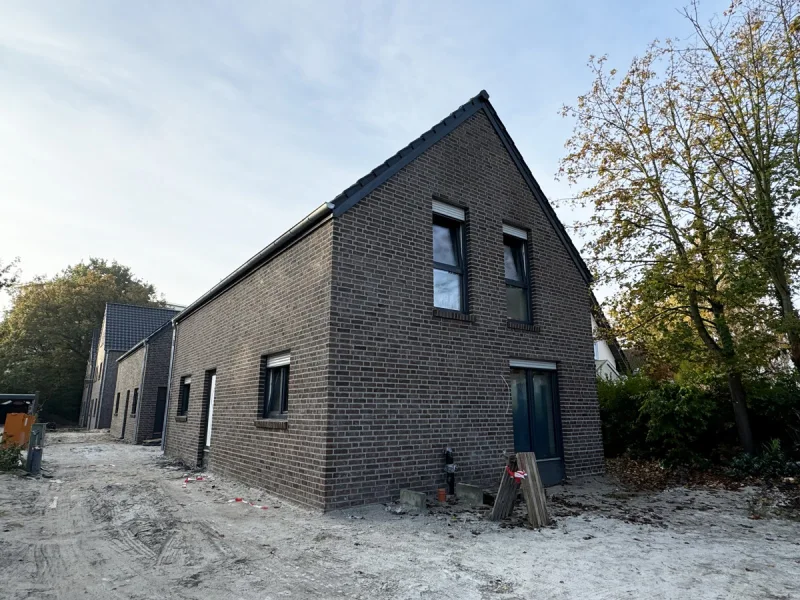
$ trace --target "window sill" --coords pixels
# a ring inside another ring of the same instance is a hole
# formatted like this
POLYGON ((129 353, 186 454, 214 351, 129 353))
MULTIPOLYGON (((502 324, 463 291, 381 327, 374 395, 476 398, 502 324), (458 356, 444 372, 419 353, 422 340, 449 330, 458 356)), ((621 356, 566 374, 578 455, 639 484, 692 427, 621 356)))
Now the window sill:
POLYGON ((509 320, 508 319, 507 324, 508 328, 529 331, 539 333, 541 332, 541 326, 519 321, 509 320))
POLYGON ((440 318, 474 323, 478 320, 475 315, 445 309, 435 308, 433 310, 433 316, 440 318))
POLYGON ((183 423, 187 422, 188 418, 186 415, 180 415, 175 417, 175 422, 183 423))
POLYGON ((288 419, 256 419, 253 423, 256 428, 265 429, 288 430, 288 419))

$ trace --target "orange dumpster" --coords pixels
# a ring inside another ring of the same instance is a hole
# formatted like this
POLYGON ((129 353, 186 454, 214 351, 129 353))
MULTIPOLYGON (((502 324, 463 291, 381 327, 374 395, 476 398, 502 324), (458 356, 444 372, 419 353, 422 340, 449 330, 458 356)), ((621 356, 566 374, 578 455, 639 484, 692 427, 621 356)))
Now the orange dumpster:
POLYGON ((4 445, 12 444, 26 446, 30 436, 32 426, 36 420, 36 416, 23 413, 12 413, 7 414, 4 428, 4 445))

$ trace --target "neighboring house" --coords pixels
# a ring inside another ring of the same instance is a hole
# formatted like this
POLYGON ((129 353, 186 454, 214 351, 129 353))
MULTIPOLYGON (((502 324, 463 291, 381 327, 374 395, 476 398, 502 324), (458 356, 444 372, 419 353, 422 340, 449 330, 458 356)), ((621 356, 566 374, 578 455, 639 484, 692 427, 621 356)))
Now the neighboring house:
POLYGON ((117 359, 134 345, 174 317, 180 311, 170 308, 152 307, 107 303, 105 312, 95 348, 92 352, 93 356, 87 369, 90 379, 84 387, 84 398, 81 412, 85 417, 86 428, 107 428, 111 425, 113 399, 116 385, 117 359))
POLYGON ((89 358, 87 362, 84 381, 84 386, 78 424, 81 427, 87 427, 91 408, 91 402, 95 376, 95 370, 100 332, 99 328, 95 328, 92 333, 92 340, 89 358))
POLYGON ((176 316, 165 442, 165 454, 240 480, 314 508, 325 510, 394 499, 402 487, 429 492, 446 485, 444 448, 453 448, 458 481, 496 487, 508 451, 536 451, 543 480, 550 485, 565 478, 602 472, 603 455, 590 322, 590 274, 489 101, 484 91, 331 201, 325 203, 176 316))
POLYGON ((139 444, 149 440, 160 439, 162 435, 166 403, 172 335, 171 321, 167 321, 164 325, 135 345, 117 360, 117 372, 113 414, 110 429, 111 435, 129 442, 139 444))
POLYGON ((594 356, 597 376, 609 380, 616 381, 622 376, 631 372, 627 358, 613 335, 609 324, 598 301, 592 293, 591 299, 592 303, 591 325, 594 342, 594 356))

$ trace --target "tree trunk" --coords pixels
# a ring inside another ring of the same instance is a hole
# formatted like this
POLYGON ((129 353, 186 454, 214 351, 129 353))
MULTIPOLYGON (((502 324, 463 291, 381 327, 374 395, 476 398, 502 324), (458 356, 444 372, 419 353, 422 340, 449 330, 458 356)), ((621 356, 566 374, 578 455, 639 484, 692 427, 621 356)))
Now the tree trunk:
POLYGON ((754 449, 752 434, 749 422, 746 400, 746 394, 742 380, 741 372, 736 371, 729 371, 728 376, 728 382, 736 425, 741 445, 746 453, 752 454, 754 449))
POLYGON ((782 267, 784 262, 780 261, 778 266, 771 274, 784 328, 788 339, 789 345, 790 357, 794 365, 797 372, 800 373, 800 315, 795 307, 791 291, 785 271, 782 267))

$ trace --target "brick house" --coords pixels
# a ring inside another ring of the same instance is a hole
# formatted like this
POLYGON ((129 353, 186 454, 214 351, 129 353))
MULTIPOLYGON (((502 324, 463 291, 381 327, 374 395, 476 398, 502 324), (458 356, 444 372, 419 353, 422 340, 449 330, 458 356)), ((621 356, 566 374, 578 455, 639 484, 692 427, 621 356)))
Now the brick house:
POLYGON ((495 487, 505 451, 535 450, 545 483, 602 471, 603 455, 595 381, 588 270, 485 94, 481 93, 331 201, 325 203, 184 310, 174 321, 174 351, 168 403, 165 454, 262 487, 309 507, 326 510, 395 498, 402 487, 429 492, 445 485, 444 448, 453 448, 459 481, 495 487))
POLYGON ((161 438, 165 413, 171 351, 172 333, 171 321, 167 321, 164 325, 138 343, 117 359, 117 372, 114 396, 114 406, 110 428, 111 435, 131 443, 140 444, 148 440, 161 438))
POLYGON ((93 346, 90 352, 81 410, 81 423, 89 429, 101 429, 110 427, 112 416, 113 400, 116 387, 117 359, 138 342, 172 319, 179 311, 173 308, 154 307, 107 303, 99 334, 93 341, 93 346))

